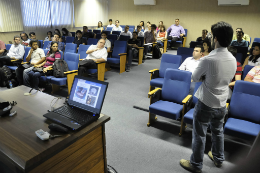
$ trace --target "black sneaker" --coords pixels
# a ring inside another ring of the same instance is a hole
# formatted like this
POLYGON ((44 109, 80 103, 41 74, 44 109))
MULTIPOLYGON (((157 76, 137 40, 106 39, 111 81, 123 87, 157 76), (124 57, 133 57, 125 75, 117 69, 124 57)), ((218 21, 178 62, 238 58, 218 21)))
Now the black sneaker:
POLYGON ((126 72, 130 72, 130 67, 126 67, 126 72))

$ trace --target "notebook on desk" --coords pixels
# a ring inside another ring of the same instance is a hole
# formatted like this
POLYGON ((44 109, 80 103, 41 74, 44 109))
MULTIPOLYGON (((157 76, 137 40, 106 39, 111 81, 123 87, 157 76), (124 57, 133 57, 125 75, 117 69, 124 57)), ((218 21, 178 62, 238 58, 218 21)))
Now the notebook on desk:
POLYGON ((97 120, 100 116, 101 110, 107 89, 108 83, 85 77, 79 76, 75 76, 72 86, 68 102, 64 105, 42 116, 47 117, 45 118, 52 120, 68 127, 74 130, 80 129, 82 127, 86 126, 91 123, 97 120))

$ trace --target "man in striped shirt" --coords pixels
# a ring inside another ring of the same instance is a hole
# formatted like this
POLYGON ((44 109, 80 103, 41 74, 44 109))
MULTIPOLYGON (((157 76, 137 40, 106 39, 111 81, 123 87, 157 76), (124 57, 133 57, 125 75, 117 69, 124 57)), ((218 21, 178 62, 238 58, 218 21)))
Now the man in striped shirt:
POLYGON ((226 103, 229 91, 229 84, 233 78, 236 72, 237 66, 235 57, 226 49, 230 44, 232 40, 233 32, 232 26, 230 24, 223 22, 219 22, 211 26, 211 29, 213 33, 213 39, 215 43, 215 49, 207 56, 201 59, 201 61, 198 66, 192 74, 192 80, 195 82, 203 81, 195 94, 198 100, 194 110, 193 119, 192 154, 189 160, 180 159, 180 163, 182 167, 190 171, 199 173, 202 172, 204 151, 205 150, 206 136, 208 126, 210 126, 212 137, 212 151, 209 151, 208 155, 217 167, 221 167, 223 161, 225 160, 224 155, 224 143, 223 124, 226 111, 226 103))
POLYGON ((244 80, 245 81, 251 82, 260 83, 260 66, 256 66, 252 68, 248 73, 244 80))

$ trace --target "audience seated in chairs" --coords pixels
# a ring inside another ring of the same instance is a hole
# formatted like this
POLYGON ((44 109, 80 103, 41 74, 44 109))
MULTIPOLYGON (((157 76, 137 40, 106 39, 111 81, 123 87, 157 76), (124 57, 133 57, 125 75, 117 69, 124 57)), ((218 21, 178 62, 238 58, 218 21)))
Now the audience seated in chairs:
POLYGON ((22 40, 22 43, 20 43, 24 46, 28 46, 30 42, 30 39, 29 39, 27 34, 25 32, 21 32, 23 33, 20 33, 20 36, 22 40))
POLYGON ((96 29, 97 30, 101 30, 102 33, 103 29, 103 25, 101 21, 100 22, 99 20, 98 25, 96 29))
MULTIPOLYGON (((140 21, 139 25, 137 25, 141 27, 141 31, 143 29, 145 29, 144 26, 144 21, 140 21)), ((137 29, 138 29, 138 28, 137 27, 137 29)))
MULTIPOLYGON (((64 51, 64 47, 65 49, 64 43, 59 41, 60 39, 59 40, 60 36, 60 35, 56 33, 55 33, 52 41, 54 41, 58 42, 58 47, 59 51, 64 51)), ((46 49, 50 50, 51 44, 51 42, 48 43, 50 44, 48 44, 46 49)))
POLYGON ((3 57, 6 49, 5 43, 4 42, 0 40, 0 58, 2 55, 3 57))
POLYGON ((249 46, 249 42, 242 39, 244 35, 244 32, 242 31, 238 31, 237 33, 236 31, 237 39, 238 40, 233 40, 230 45, 233 46, 250 47, 249 46))
POLYGON ((129 30, 129 26, 127 25, 126 25, 124 30, 123 33, 122 31, 120 35, 130 36, 130 39, 132 39, 132 34, 129 30))
POLYGON ((260 43, 256 43, 254 48, 252 52, 252 55, 247 57, 244 62, 243 67, 244 70, 245 65, 255 66, 259 66, 260 64, 260 43))
MULTIPOLYGON (((181 65, 179 68, 179 70, 189 71, 189 72, 193 73, 197 67, 200 62, 200 61, 203 56, 204 49, 203 46, 199 45, 195 46, 193 53, 193 57, 189 57, 185 59, 185 60, 181 65)), ((189 94, 192 95, 193 95, 193 93, 196 82, 191 82, 189 94)))
POLYGON ((168 48, 170 48, 177 42, 175 41, 181 40, 182 37, 186 34, 184 28, 180 25, 179 24, 179 19, 175 19, 175 24, 170 26, 167 30, 167 33, 169 33, 168 40, 171 40, 171 44, 168 44, 168 48))
POLYGON ((72 35, 66 28, 62 28, 62 36, 66 36, 64 37, 68 36, 72 37, 72 35))
POLYGON ((47 33, 47 37, 45 37, 44 41, 52 41, 53 37, 52 31, 48 31, 47 33))
MULTIPOLYGON (((244 34, 242 38, 244 40, 249 42, 250 44, 250 39, 249 35, 245 34, 244 34)), ((232 40, 237 40, 237 34, 234 34, 232 40)), ((237 28, 236 31, 236 33, 240 31, 244 32, 243 31, 242 28, 237 28)))
POLYGON ((127 57, 126 72, 129 72, 131 67, 133 57, 137 57, 138 55, 138 47, 141 47, 141 40, 137 39, 137 35, 138 36, 136 31, 134 31, 133 34, 133 38, 128 40, 128 44, 127 51, 128 55, 127 57))
POLYGON ((79 30, 76 31, 76 36, 78 36, 74 39, 73 43, 76 44, 77 44, 77 51, 78 49, 80 44, 87 45, 87 40, 83 38, 82 37, 82 32, 79 30))
POLYGON ((156 28, 156 32, 160 31, 161 26, 163 26, 163 21, 160 21, 158 27, 156 28))
MULTIPOLYGON (((36 36, 35 32, 31 32, 30 31, 29 36, 31 40, 33 39, 37 39, 36 36)), ((38 39, 38 47, 41 48, 41 43, 38 39)))
POLYGON ((144 33, 144 43, 147 45, 144 45, 144 54, 146 55, 147 53, 152 51, 152 44, 148 44, 151 43, 156 42, 157 39, 156 26, 157 25, 153 24, 151 26, 151 30, 144 33))
POLYGON ((110 40, 107 39, 107 33, 106 32, 102 32, 101 34, 101 38, 105 40, 105 45, 104 46, 107 50, 107 52, 110 52, 111 48, 111 44, 110 40))
POLYGON ((97 45, 91 45, 86 52, 86 54, 88 54, 86 58, 79 63, 78 75, 82 76, 86 73, 88 69, 96 69, 97 67, 96 63, 99 62, 103 62, 107 61, 107 56, 108 54, 106 48, 104 47, 105 45, 106 40, 102 39, 100 39, 97 45))
MULTIPOLYGON (((25 85, 29 87, 33 87, 35 86, 31 86, 30 81, 30 77, 31 73, 30 73, 33 69, 35 65, 39 65, 43 63, 46 59, 46 58, 45 54, 43 50, 44 49, 38 48, 38 43, 37 45, 38 40, 34 40, 34 39, 30 41, 30 46, 31 48, 27 57, 26 56, 26 60, 30 65, 30 67, 26 69, 25 70, 23 66, 19 66, 16 70, 16 76, 20 85, 24 84, 25 85)), ((39 88, 34 88, 37 89, 39 88)))
POLYGON ((198 37, 196 41, 197 42, 202 42, 206 39, 209 39, 207 40, 211 41, 210 38, 207 37, 208 31, 205 29, 203 29, 202 32, 202 37, 198 37))
MULTIPOLYGON (((46 58, 43 62, 37 65, 34 65, 35 68, 39 68, 43 70, 41 71, 35 71, 33 67, 33 69, 29 71, 25 70, 24 73, 24 85, 29 86, 36 89, 39 89, 39 81, 40 77, 44 75, 47 76, 49 76, 53 74, 53 71, 49 69, 51 69, 53 65, 54 61, 61 58, 61 55, 58 49, 58 42, 54 41, 52 42, 51 43, 51 47, 49 52, 47 53, 46 58)), ((40 89, 42 91, 45 89, 43 88, 40 89)), ((43 60, 43 57, 42 58, 43 60)))
POLYGON ((145 32, 141 31, 142 30, 142 26, 138 25, 137 28, 138 37, 144 37, 144 33, 145 32))
POLYGON ((112 19, 109 19, 109 25, 106 26, 109 27, 114 27, 116 25, 112 23, 112 19))
POLYGON ((211 47, 211 44, 209 39, 205 39, 203 42, 203 46, 204 50, 203 55, 204 56, 210 55, 208 54, 212 51, 211 47))
POLYGON ((93 32, 88 31, 88 27, 87 26, 83 26, 83 32, 82 37, 86 38, 88 41, 88 38, 96 38, 96 34, 93 32))
POLYGON ((252 82, 257 83, 259 83, 260 85, 260 65, 253 67, 248 73, 245 78, 244 81, 252 82))
POLYGON ((119 24, 119 20, 116 20, 115 23, 115 25, 112 29, 112 31, 121 31, 122 33, 122 30, 121 26, 119 24))
POLYGON ((12 65, 11 59, 12 60, 21 60, 20 62, 21 62, 24 55, 25 51, 24 46, 20 44, 20 36, 16 35, 15 37, 14 35, 14 44, 12 44, 11 49, 10 47, 9 51, 6 56, 0 56, 0 67, 2 67, 4 65, 12 65))

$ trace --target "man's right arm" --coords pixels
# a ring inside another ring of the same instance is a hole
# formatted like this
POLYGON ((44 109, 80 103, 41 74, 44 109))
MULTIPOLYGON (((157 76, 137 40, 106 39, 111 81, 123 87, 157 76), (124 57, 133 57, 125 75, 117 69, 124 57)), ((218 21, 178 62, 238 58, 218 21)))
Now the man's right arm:
POLYGON ((187 57, 185 60, 178 69, 181 70, 186 70, 186 66, 188 59, 187 57))
POLYGON ((31 48, 29 53, 27 57, 26 56, 26 60, 28 63, 31 59, 31 57, 33 50, 32 48, 31 48))
POLYGON ((192 78, 193 82, 199 82, 203 80, 204 80, 204 78, 206 74, 207 68, 208 70, 207 59, 203 58, 195 70, 192 74, 192 78))
POLYGON ((0 52, 0 54, 4 52, 5 50, 6 49, 1 49, 0 52))

